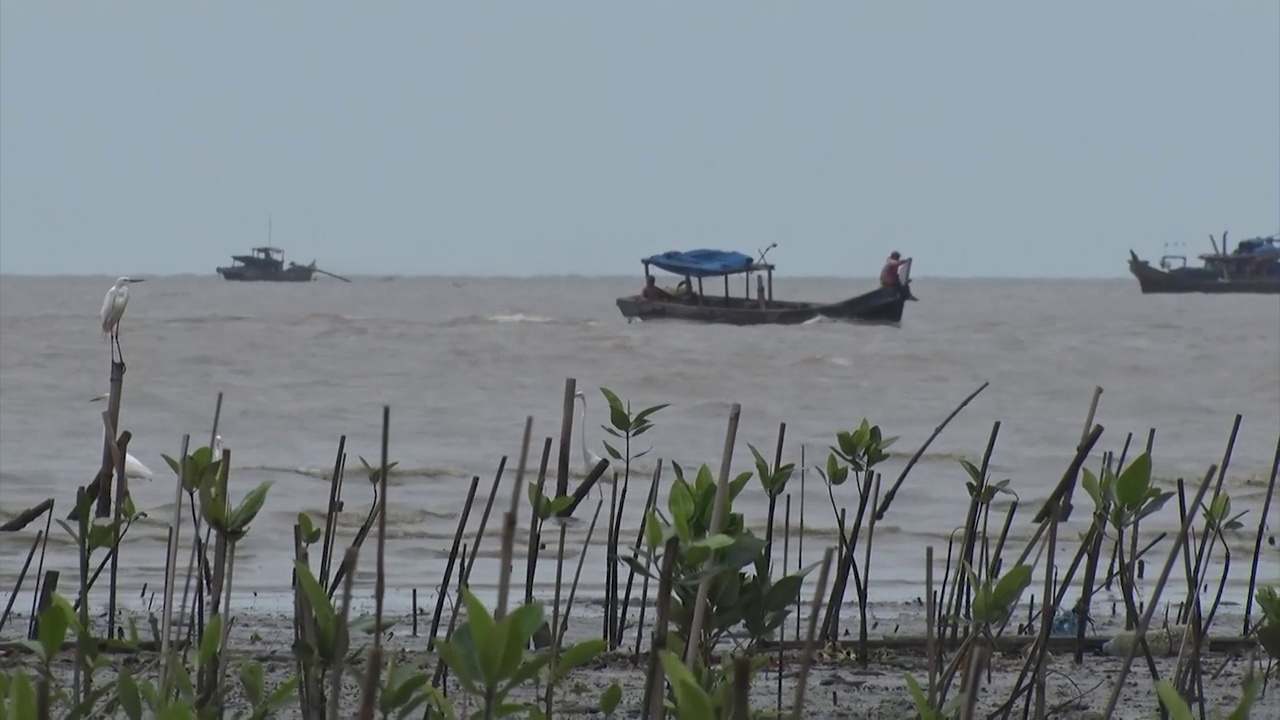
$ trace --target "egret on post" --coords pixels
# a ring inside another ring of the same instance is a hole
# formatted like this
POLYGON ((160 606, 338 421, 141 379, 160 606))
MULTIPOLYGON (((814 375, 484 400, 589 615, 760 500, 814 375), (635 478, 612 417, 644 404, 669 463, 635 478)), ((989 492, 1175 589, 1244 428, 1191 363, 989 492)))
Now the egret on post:
POLYGON ((100 314, 102 322, 103 336, 113 342, 112 355, 112 362, 115 363, 118 355, 119 361, 123 366, 123 358, 118 339, 119 325, 127 305, 129 296, 128 286, 133 283, 144 282, 144 278, 119 277, 112 287, 107 291, 100 314))

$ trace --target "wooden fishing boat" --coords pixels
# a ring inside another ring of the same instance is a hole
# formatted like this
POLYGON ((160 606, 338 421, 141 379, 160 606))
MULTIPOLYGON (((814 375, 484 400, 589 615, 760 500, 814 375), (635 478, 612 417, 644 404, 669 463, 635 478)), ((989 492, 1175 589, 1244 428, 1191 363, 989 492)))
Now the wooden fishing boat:
POLYGON ((1161 257, 1158 268, 1143 260, 1130 250, 1129 271, 1137 278, 1142 294, 1189 293, 1223 293, 1280 294, 1280 236, 1260 237, 1241 241, 1231 253, 1227 252, 1226 235, 1224 231, 1220 245, 1209 235, 1215 253, 1199 255, 1203 267, 1188 267, 1186 255, 1166 254, 1161 257))
POLYGON ((773 265, 763 262, 763 253, 758 261, 740 252, 703 249, 684 252, 672 251, 642 259, 646 279, 651 275, 650 268, 655 267, 683 278, 676 292, 664 291, 664 297, 648 300, 640 294, 616 299, 616 305, 629 321, 677 320, 736 325, 756 325, 767 324, 794 325, 821 318, 864 324, 897 325, 901 322, 906 302, 916 300, 909 288, 910 278, 905 278, 900 288, 880 288, 836 302, 786 301, 773 299, 773 265), (709 278, 722 278, 723 294, 707 294, 703 282, 709 278), (744 276, 744 294, 738 298, 730 293, 730 278, 738 275, 744 276), (751 275, 756 277, 756 297, 751 297, 751 275))
POLYGON ((271 247, 251 248, 251 255, 232 255, 232 265, 216 267, 216 271, 226 280, 231 281, 311 282, 316 269, 314 261, 311 265, 301 265, 291 262, 285 268, 282 249, 271 247))

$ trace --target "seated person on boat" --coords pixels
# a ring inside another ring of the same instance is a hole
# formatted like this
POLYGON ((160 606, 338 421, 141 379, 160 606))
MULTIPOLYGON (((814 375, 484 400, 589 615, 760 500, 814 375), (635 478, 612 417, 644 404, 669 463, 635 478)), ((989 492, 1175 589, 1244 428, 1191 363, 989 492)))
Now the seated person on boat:
POLYGON ((641 294, 641 299, 648 302, 671 299, 671 295, 661 288, 656 285, 656 279, 651 275, 646 275, 646 284, 641 294))

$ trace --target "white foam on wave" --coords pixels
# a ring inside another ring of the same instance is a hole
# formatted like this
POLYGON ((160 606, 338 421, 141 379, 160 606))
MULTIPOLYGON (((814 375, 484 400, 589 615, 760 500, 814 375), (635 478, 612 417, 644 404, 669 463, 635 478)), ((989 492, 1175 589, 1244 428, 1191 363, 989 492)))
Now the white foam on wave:
POLYGON ((503 323, 547 323, 554 322, 553 318, 535 315, 530 315, 522 313, 514 314, 502 314, 487 316, 485 319, 490 322, 503 323))

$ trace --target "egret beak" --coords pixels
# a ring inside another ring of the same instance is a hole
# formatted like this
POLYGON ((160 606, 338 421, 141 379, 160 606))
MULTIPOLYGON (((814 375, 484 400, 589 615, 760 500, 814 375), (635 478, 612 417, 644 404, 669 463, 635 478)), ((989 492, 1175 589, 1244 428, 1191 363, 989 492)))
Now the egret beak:
POLYGON ((132 283, 136 283, 145 282, 145 278, 130 278, 129 282, 132 283))

